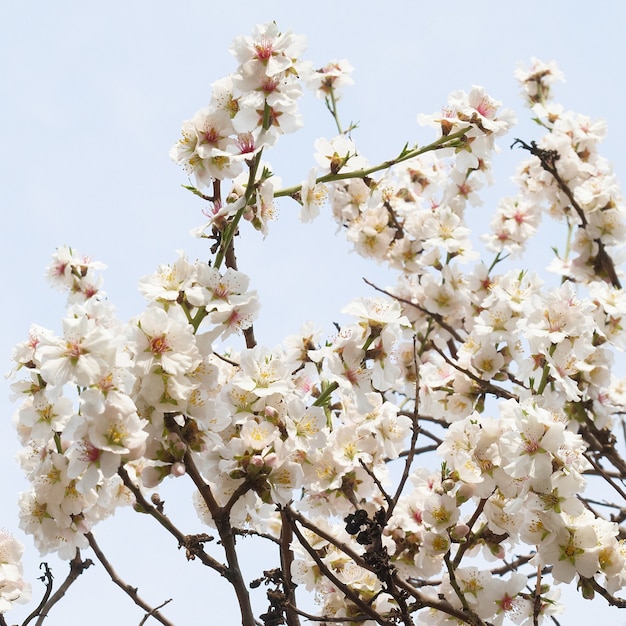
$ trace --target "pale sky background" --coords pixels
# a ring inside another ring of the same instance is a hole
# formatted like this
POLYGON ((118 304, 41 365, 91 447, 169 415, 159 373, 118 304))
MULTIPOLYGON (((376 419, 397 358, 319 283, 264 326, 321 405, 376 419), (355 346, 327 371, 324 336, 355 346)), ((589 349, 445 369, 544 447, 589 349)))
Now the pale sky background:
MULTIPOLYGON (((343 120, 360 122, 354 138, 361 152, 373 163, 395 156, 406 141, 428 143, 433 133, 416 125, 416 114, 438 111, 451 91, 480 85, 517 112, 521 124, 500 142, 503 151, 496 164, 497 187, 484 194, 485 205, 471 211, 468 223, 482 229, 500 196, 516 192, 509 180, 523 154, 508 149, 515 136, 530 140, 535 134, 512 74, 518 61, 529 62, 531 56, 557 60, 568 82, 556 85, 556 97, 567 108, 608 120, 609 134, 602 149, 623 181, 626 177, 624 106, 626 91, 624 78, 626 3, 601 1, 447 2, 399 1, 235 2, 143 0, 113 0, 109 2, 6 0, 0 1, 0 204, 4 218, 0 249, 5 280, 0 356, 4 371, 9 371, 12 345, 26 338, 31 322, 59 330, 65 297, 50 290, 42 276, 54 248, 65 243, 107 264, 104 287, 123 320, 140 313, 143 301, 135 285, 160 263, 175 261, 177 249, 185 249, 191 258, 207 258, 206 244, 190 239, 189 230, 203 222, 202 202, 180 187, 187 182, 182 171, 168 159, 168 150, 179 137, 181 122, 209 102, 209 84, 236 69, 228 48, 236 34, 249 34, 256 23, 276 20, 280 28, 308 36, 307 58, 319 67, 334 58, 347 58, 355 68, 355 86, 346 90, 342 102, 343 120)), ((240 269, 249 274, 264 306, 255 332, 259 343, 272 346, 310 319, 330 333, 339 311, 353 297, 371 294, 361 277, 386 285, 387 278, 376 266, 348 253, 348 245, 327 216, 308 226, 297 222, 298 205, 286 199, 266 241, 248 228, 238 250, 240 269)), ((240 624, 230 587, 196 563, 187 563, 174 544, 151 520, 123 510, 94 531, 120 575, 154 605, 174 596, 164 613, 178 626, 240 624)), ((46 626, 138 625, 142 614, 97 565, 86 572, 45 622, 46 626)), ((0 396, 0 527, 6 527, 26 544, 26 575, 40 598, 38 555, 30 540, 17 529, 17 494, 25 487, 14 458, 18 445, 10 420, 15 408, 8 400, 8 384, 3 380, 0 396)), ((302 182, 312 165, 314 138, 334 135, 334 127, 321 102, 308 93, 301 104, 306 126, 265 155, 286 186, 302 182)), ((607 608, 601 598, 593 603, 573 601, 561 625, 585 624, 593 617, 601 624, 626 624, 626 614, 607 608)), ((203 531, 188 505, 182 483, 170 482, 162 495, 185 533, 203 531)), ((273 565, 259 552, 249 557, 247 574, 251 580, 273 565)), ((563 231, 549 227, 540 243, 544 250, 564 242, 563 231)), ((34 605, 7 613, 8 624, 21 622, 34 605)), ((48 556, 58 583, 64 579, 68 567, 48 556)))

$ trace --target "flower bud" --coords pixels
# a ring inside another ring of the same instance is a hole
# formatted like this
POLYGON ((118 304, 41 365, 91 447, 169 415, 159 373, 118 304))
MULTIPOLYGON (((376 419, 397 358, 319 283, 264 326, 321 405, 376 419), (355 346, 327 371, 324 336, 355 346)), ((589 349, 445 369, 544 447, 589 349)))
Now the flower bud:
POLYGON ((186 471, 185 465, 181 462, 176 462, 172 464, 171 469, 171 475, 175 477, 179 477, 185 475, 186 471))
POLYGON ((451 539, 455 540, 459 540, 467 536, 470 530, 469 526, 466 524, 458 524, 450 530, 450 535, 451 539))
POLYGON ((459 488, 456 493, 456 499, 458 505, 467 501, 474 496, 476 489, 475 485, 468 483, 463 483, 459 488))

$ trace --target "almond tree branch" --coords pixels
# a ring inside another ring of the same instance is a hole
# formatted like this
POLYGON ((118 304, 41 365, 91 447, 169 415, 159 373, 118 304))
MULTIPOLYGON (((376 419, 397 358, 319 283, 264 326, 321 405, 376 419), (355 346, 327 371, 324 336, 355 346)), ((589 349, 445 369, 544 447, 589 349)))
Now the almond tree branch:
MULTIPOLYGON (((46 589, 42 598, 39 604, 31 613, 22 624, 22 626, 27 626, 34 618, 38 616, 46 604, 52 592, 53 584, 53 576, 47 563, 40 563, 40 569, 44 567, 44 574, 38 579, 45 583, 46 589)), ((6 626, 6 623, 0 622, 0 626, 6 626)), ((1 618, 4 614, 0 614, 1 618)))
POLYGON ((626 600, 621 598, 616 597, 612 595, 594 579, 590 578, 591 579, 585 579, 585 581, 591 584, 592 588, 604 598, 605 598, 610 605, 620 608, 626 608, 626 600))
MULTIPOLYGON (((529 144, 519 139, 515 139, 513 145, 519 144, 524 149, 528 151, 540 161, 542 168, 546 171, 553 177, 559 188, 566 196, 580 220, 582 229, 586 229, 588 225, 588 221, 583 209, 576 200, 572 191, 559 174, 556 164, 560 157, 557 151, 553 150, 547 150, 539 148, 534 140, 529 144)), ((618 277, 613 260, 606 250, 604 243, 598 238, 592 240, 598 245, 598 251, 595 258, 594 269, 599 273, 604 272, 604 279, 617 289, 621 289, 621 284, 618 277)))
POLYGON ((285 609, 285 614, 287 626, 300 626, 298 612, 294 610, 296 605, 295 588, 291 575, 291 568, 294 558, 293 552, 291 548, 291 544, 293 540, 293 530, 285 511, 281 509, 280 555, 283 586, 286 598, 285 609))
MULTIPOLYGON (((70 571, 64 581, 57 590, 46 602, 40 611, 36 626, 41 626, 53 606, 62 599, 69 588, 84 571, 94 563, 89 559, 81 560, 80 552, 77 548, 75 557, 70 562, 70 571)), ((29 619, 23 626, 28 623, 29 619)))
MULTIPOLYGON (((151 607, 139 597, 137 588, 125 583, 118 575, 100 548, 91 532, 85 534, 90 546, 94 552, 96 556, 107 572, 113 583, 120 587, 133 601, 139 607, 146 611, 147 616, 153 617, 165 626, 173 626, 173 623, 163 617, 157 609, 151 607)), ((168 600, 160 606, 163 606, 172 600, 168 600)))
POLYGON ((213 569, 229 581, 229 571, 227 567, 209 555, 203 550, 202 545, 203 541, 199 541, 197 536, 184 534, 170 521, 168 517, 147 501, 139 489, 132 481, 124 468, 120 466, 118 473, 122 479, 126 487, 133 493, 137 504, 143 512, 148 514, 155 518, 165 529, 177 539, 179 547, 185 547, 187 551, 187 556, 188 560, 192 560, 196 557, 205 565, 213 569))
MULTIPOLYGON (((387 620, 361 598, 360 594, 340 580, 320 557, 316 550, 311 546, 295 523, 290 523, 294 533, 303 547, 315 562, 322 574, 336 587, 344 594, 347 599, 358 607, 358 609, 382 626, 392 626, 393 622, 387 620)), ((300 517, 288 506, 285 510, 287 519, 292 521, 300 517)), ((357 556, 358 561, 363 561, 358 556, 357 556)))
POLYGON ((365 283, 377 291, 397 301, 417 309, 421 312, 433 319, 457 341, 463 343, 464 340, 454 328, 445 322, 442 315, 429 311, 417 303, 411 301, 396 295, 388 291, 377 286, 373 283, 366 279, 363 279, 365 283))
MULTIPOLYGON (((244 580, 236 548, 235 534, 230 519, 230 511, 235 502, 250 489, 248 484, 244 481, 230 499, 226 506, 220 507, 209 486, 202 476, 195 463, 192 452, 188 446, 183 459, 187 473, 198 489, 208 508, 219 535, 228 566, 224 574, 233 587, 237 596, 242 618, 242 626, 257 626, 252 609, 249 591, 244 580)), ((173 428, 180 436, 180 429, 173 428)))
MULTIPOLYGON (((425 153, 457 146, 463 139, 469 128, 466 128, 448 135, 444 135, 430 144, 420 148, 416 147, 410 150, 407 149, 408 143, 397 157, 366 169, 342 172, 330 173, 316 179, 316 184, 343 180, 358 179, 363 179, 376 172, 386 170, 395 165, 411 159, 425 153)), ((293 196, 301 191, 302 185, 298 185, 288 188, 282 189, 274 193, 274 197, 280 197, 293 196)))
POLYGON ((419 422, 419 401, 420 373, 417 355, 416 337, 414 334, 413 339, 413 360, 415 371, 415 392, 414 409, 411 416, 412 424, 412 434, 409 448, 402 475, 392 500, 392 503, 387 512, 386 517, 388 521, 404 490, 405 485, 409 477, 410 469, 416 454, 416 448, 418 437, 420 431, 419 422))

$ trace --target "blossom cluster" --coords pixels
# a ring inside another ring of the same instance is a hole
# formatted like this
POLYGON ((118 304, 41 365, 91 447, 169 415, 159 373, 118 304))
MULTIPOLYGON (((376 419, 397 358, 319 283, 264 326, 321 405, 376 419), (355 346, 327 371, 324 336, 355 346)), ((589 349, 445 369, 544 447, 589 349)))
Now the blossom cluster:
POLYGON ((47 276, 70 296, 60 335, 33 325, 29 339, 15 348, 16 372, 26 376, 13 384, 14 396, 22 401, 14 419, 23 445, 19 460, 32 486, 20 499, 21 524, 41 550, 72 558, 97 522, 169 480, 190 476, 198 488, 193 501, 199 518, 227 540, 224 524, 280 543, 282 577, 316 594, 322 617, 369 624, 417 611, 415 624, 536 622, 561 610, 554 584, 576 581, 585 594, 599 586, 609 597, 626 585, 626 550, 616 521, 598 514, 584 498, 591 469, 612 483, 602 464, 605 460, 622 471, 610 433, 626 404, 625 384, 612 374, 614 351, 623 349, 626 304, 614 259, 624 235, 624 206, 610 167, 597 151, 604 127, 560 108, 547 99, 559 69, 535 60, 531 70, 517 70, 529 103, 546 132, 518 173, 519 195, 499 203, 486 243, 494 262, 477 262, 465 216, 490 182, 497 142, 514 124, 514 115, 479 87, 453 93, 441 112, 418 119, 437 132, 431 145, 404 149, 395 159, 371 166, 348 132, 315 141, 315 165, 302 185, 283 191, 260 153, 302 123, 296 109, 303 78, 325 101, 338 126, 337 89, 351 83, 349 62, 337 60, 314 72, 300 59, 304 40, 269 23, 236 40, 232 50, 239 64, 234 74, 212 85, 211 104, 186 122, 172 155, 208 194, 192 189, 210 203, 209 222, 196 233, 215 240, 212 262, 190 261, 184 254, 139 281, 147 308, 127 323, 119 321, 100 286, 99 265, 67 248, 58 248, 47 276), (289 196, 300 204, 302 221, 314 219, 326 201, 358 254, 389 266, 397 275, 396 285, 347 304, 342 311, 352 319, 327 338, 310 323, 272 349, 256 344, 252 327, 259 310, 258 295, 234 261, 234 239, 241 216, 264 233, 279 196, 289 196), (575 260, 562 256, 554 266, 566 280, 558 287, 545 286, 535 274, 501 266, 507 255, 520 255, 544 213, 565 220, 574 234, 575 260), (226 347, 243 334, 245 347, 226 347))
MULTIPOLYGON (((246 216, 258 229, 266 231, 268 220, 273 219, 273 195, 275 179, 263 176, 256 191, 256 202, 246 204, 237 201, 257 180, 250 180, 246 167, 264 148, 274 145, 281 135, 294 132, 303 125, 298 109, 298 100, 302 93, 299 74, 310 72, 309 67, 299 60, 304 48, 304 38, 290 33, 281 33, 274 22, 256 28, 251 37, 240 36, 235 40, 231 49, 239 64, 235 72, 213 84, 210 104, 183 123, 182 138, 171 148, 170 157, 194 177, 198 186, 210 188, 218 181, 233 180, 233 188, 224 203, 214 195, 210 213, 212 224, 236 213, 241 207, 246 207, 246 216)), ((264 170, 271 171, 266 164, 264 170)))
POLYGON ((25 603, 29 601, 31 596, 31 589, 29 584, 23 580, 23 568, 20 560, 24 548, 11 534, 4 530, 0 530, 0 614, 4 613, 12 607, 14 603, 25 603))

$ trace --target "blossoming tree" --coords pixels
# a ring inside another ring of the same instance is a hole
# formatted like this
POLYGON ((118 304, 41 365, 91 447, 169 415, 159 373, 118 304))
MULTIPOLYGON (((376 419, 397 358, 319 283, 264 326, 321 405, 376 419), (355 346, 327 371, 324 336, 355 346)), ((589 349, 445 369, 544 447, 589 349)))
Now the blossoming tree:
MULTIPOLYGON (((440 113, 418 118, 436 132, 432 144, 406 146, 386 161, 372 165, 358 149, 338 113, 340 90, 351 82, 348 61, 333 61, 318 71, 301 59, 305 40, 270 23, 233 42, 237 70, 213 84, 210 103, 185 123, 170 156, 190 174, 188 189, 202 199, 206 221, 194 234, 207 241, 206 258, 192 262, 183 254, 139 282, 148 303, 143 313, 126 323, 117 319, 101 288, 100 265, 68 248, 58 248, 47 273, 52 283, 69 294, 60 336, 37 325, 15 350, 14 395, 21 402, 15 420, 23 448, 18 458, 32 486, 19 500, 21 524, 42 554, 56 552, 71 563, 70 575, 57 591, 46 569, 44 596, 27 621, 41 622, 94 557, 152 620, 168 625, 167 606, 152 607, 116 575, 95 539, 97 523, 129 504, 198 561, 233 585, 244 626, 300 623, 304 620, 349 624, 539 624, 561 611, 556 583, 574 583, 582 595, 626 608, 618 593, 626 585, 625 466, 615 431, 623 422, 626 382, 611 372, 615 352, 624 349, 626 304, 616 257, 625 238, 623 198, 609 164, 597 151, 606 127, 551 101, 551 85, 562 76, 554 63, 537 61, 515 73, 543 137, 536 143, 510 139, 525 157, 516 175, 518 195, 500 200, 485 240, 488 258, 479 259, 472 247, 464 210, 490 178, 496 139, 508 133, 515 117, 479 87, 453 93, 440 113), (388 266, 398 278, 392 289, 369 284, 369 294, 342 309, 355 320, 326 337, 309 322, 277 348, 259 345, 253 331, 260 304, 247 276, 238 268, 235 250, 257 231, 267 233, 278 200, 299 204, 301 220, 309 222, 327 205, 358 254, 388 266), (336 137, 316 141, 315 166, 300 185, 282 188, 265 157, 277 140, 302 126, 297 104, 305 83, 324 101, 336 125, 336 137), (544 214, 567 224, 568 240, 549 268, 562 278, 559 287, 547 288, 535 273, 512 267, 507 257, 520 261, 544 214), (172 523, 158 487, 169 480, 192 480, 198 522, 193 533, 172 523), (275 549, 275 568, 251 576, 240 567, 239 535, 254 535, 275 549), (267 587, 266 610, 255 616, 249 588, 267 587), (301 607, 306 593, 317 599, 317 613, 301 607)), ((0 535, 0 625, 14 602, 29 601, 31 593, 20 563, 22 547, 7 533, 0 535)))

